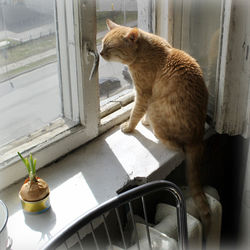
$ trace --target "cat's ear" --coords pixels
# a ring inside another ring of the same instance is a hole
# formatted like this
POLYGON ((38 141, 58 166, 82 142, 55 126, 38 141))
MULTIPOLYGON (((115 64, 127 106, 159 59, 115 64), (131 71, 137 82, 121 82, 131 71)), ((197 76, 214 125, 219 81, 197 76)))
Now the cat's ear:
POLYGON ((106 22, 108 30, 111 30, 117 27, 119 27, 119 25, 113 22, 109 19, 106 19, 106 22))
POLYGON ((139 34, 139 29, 135 27, 136 28, 132 28, 125 37, 125 39, 126 39, 132 42, 136 42, 138 40, 140 33, 139 34))

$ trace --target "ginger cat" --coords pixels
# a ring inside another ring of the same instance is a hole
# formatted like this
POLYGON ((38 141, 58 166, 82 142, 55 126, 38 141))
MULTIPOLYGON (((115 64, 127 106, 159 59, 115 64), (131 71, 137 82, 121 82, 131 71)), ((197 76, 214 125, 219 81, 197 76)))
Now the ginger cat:
POLYGON ((135 103, 128 122, 121 125, 121 130, 125 133, 129 133, 133 131, 142 117, 146 112, 150 124, 153 129, 155 136, 170 148, 176 150, 182 150, 186 153, 187 171, 187 178, 191 193, 198 210, 206 231, 209 226, 211 212, 205 195, 202 188, 199 174, 199 170, 203 153, 203 141, 204 129, 207 107, 208 94, 200 66, 192 57, 183 51, 173 48, 167 41, 160 37, 153 34, 148 33, 137 28, 131 28, 119 25, 108 19, 106 22, 109 30, 108 34, 103 38, 103 47, 100 53, 103 58, 108 61, 117 61, 127 65, 132 76, 135 87, 136 93, 135 103))

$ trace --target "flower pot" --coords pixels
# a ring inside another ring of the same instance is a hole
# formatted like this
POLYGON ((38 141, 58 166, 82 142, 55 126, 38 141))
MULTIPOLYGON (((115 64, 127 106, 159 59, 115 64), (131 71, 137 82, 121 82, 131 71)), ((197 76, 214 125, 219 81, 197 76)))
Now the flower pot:
POLYGON ((23 200, 19 192, 19 197, 21 201, 22 207, 24 211, 25 212, 31 214, 37 214, 42 213, 48 210, 50 206, 50 199, 49 194, 44 198, 40 200, 36 201, 27 201, 23 200))

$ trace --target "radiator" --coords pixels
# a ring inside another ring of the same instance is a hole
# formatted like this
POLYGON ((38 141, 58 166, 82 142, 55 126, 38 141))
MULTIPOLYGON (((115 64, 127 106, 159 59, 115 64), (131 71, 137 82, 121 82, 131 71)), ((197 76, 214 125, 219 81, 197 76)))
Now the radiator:
MULTIPOLYGON (((182 190, 186 201, 187 213, 188 239, 189 250, 220 250, 220 235, 221 229, 222 209, 217 191, 211 187, 205 187, 204 191, 205 191, 211 211, 211 223, 209 232, 206 236, 203 236, 203 232, 202 225, 199 218, 199 214, 190 195, 189 191, 187 187, 183 187, 182 190)), ((165 203, 157 203, 155 218, 154 224, 149 225, 150 227, 150 233, 153 243, 151 249, 156 250, 177 250, 178 235, 177 222, 176 207, 165 203)), ((147 244, 147 234, 145 225, 145 221, 141 216, 135 215, 134 219, 141 249, 146 250, 150 249, 147 244)), ((135 242, 135 231, 133 227, 131 218, 127 215, 129 222, 127 228, 129 232, 132 232, 131 242, 135 242)), ((113 250, 123 250, 125 249, 113 245, 113 250)), ((138 249, 136 244, 127 249, 134 250, 138 249)))
MULTIPOLYGON (((158 203, 153 210, 155 213, 150 216, 151 220, 147 223, 147 218, 150 211, 146 211, 147 206, 143 197, 143 214, 139 213, 134 213, 138 204, 138 198, 135 203, 119 205, 119 209, 112 209, 101 216, 96 218, 90 223, 85 226, 67 240, 68 249, 83 241, 86 249, 125 250, 135 250, 139 249, 144 250, 179 250, 178 241, 179 237, 177 227, 177 218, 176 207, 165 203, 158 203), (97 241, 102 247, 97 247, 97 241), (96 247, 93 247, 93 242, 96 247)), ((219 200, 219 196, 216 190, 210 187, 204 188, 211 210, 211 223, 209 232, 205 238, 203 238, 203 230, 202 225, 199 219, 199 214, 190 196, 188 188, 184 187, 182 189, 186 202, 187 212, 188 240, 189 250, 220 250, 220 237, 222 213, 222 208, 219 200)), ((148 206, 152 202, 149 200, 148 206)), ((153 201, 153 206, 155 205, 153 201)))
MULTIPOLYGON (((186 199, 188 232, 189 246, 189 250, 199 250, 203 249, 208 250, 220 250, 220 237, 221 227, 222 213, 222 209, 221 205, 219 201, 219 196, 217 192, 214 188, 210 187, 206 187, 204 190, 206 194, 211 210, 211 223, 209 232, 203 240, 202 225, 199 219, 199 215, 197 210, 191 197, 190 196, 188 188, 184 187, 183 192, 186 199), (204 244, 204 248, 202 247, 204 244)), ((155 221, 156 224, 154 228, 167 235, 167 236, 176 240, 178 239, 177 230, 176 212, 176 208, 168 204, 159 203, 156 210, 155 221)))

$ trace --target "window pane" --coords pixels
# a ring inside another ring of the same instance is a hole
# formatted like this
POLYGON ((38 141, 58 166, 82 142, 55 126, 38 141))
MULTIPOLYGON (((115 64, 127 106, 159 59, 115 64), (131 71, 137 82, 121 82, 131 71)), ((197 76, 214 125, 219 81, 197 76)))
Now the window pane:
POLYGON ((1 117, 0 128, 0 147, 11 142, 21 137, 27 136, 49 124, 58 118, 62 116, 61 105, 61 98, 58 73, 58 65, 57 56, 54 14, 54 0, 19 1, 1 0, 0 3, 0 113, 1 117))
MULTIPOLYGON (((97 46, 99 53, 101 49, 101 43, 102 39, 108 31, 106 25, 106 19, 108 18, 119 24, 132 27, 137 27, 137 1, 133 0, 97 0, 97 46)), ((99 72, 100 101, 102 105, 106 103, 115 99, 115 97, 125 94, 131 91, 133 87, 132 84, 132 80, 128 70, 127 66, 116 62, 108 62, 100 57, 99 72)))
POLYGON ((217 63, 219 49, 220 27, 222 0, 212 0, 208 1, 202 0, 195 0, 181 1, 179 0, 175 1, 174 36, 174 47, 176 45, 190 54, 198 61, 203 71, 204 77, 209 90, 209 112, 212 116, 214 107, 214 100, 215 86, 217 63), (180 36, 180 44, 178 45, 178 38, 180 36), (182 25, 178 25, 179 22, 182 25))

